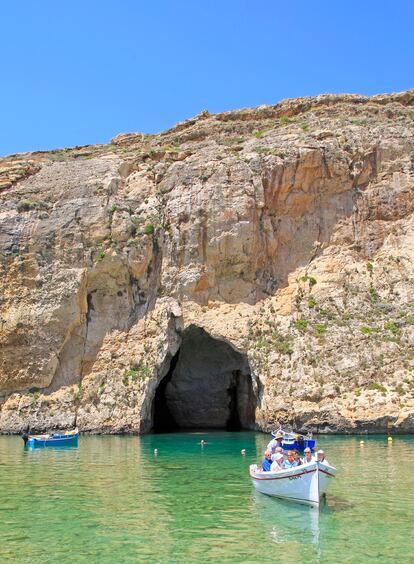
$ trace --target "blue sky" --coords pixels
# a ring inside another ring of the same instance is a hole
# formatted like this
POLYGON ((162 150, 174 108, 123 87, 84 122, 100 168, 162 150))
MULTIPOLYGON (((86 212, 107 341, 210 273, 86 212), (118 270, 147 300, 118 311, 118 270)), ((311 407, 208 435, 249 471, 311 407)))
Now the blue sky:
POLYGON ((131 131, 158 132, 207 108, 211 112, 275 103, 284 98, 331 92, 350 92, 370 94, 403 90, 414 86, 414 3, 410 0, 297 0, 172 0, 17 0, 1 4, 2 31, 0 37, 1 66, 0 111, 0 156, 16 152, 106 142, 117 133, 131 131))

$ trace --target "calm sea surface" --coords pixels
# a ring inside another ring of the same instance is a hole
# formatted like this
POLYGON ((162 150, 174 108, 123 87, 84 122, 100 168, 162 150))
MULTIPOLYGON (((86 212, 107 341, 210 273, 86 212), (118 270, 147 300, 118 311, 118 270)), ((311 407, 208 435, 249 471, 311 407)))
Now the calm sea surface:
POLYGON ((249 463, 258 460, 268 440, 266 435, 248 432, 234 433, 182 433, 136 437, 80 437, 78 448, 25 450, 19 437, 0 437, 0 562, 55 563, 115 563, 148 561, 168 563, 207 562, 268 562, 377 563, 414 562, 414 437, 395 438, 391 446, 387 445, 386 437, 317 437, 329 460, 339 471, 328 492, 327 505, 319 511, 308 507, 275 500, 254 492, 247 474, 249 463), (208 442, 202 449, 199 443, 202 438, 208 442), (246 449, 246 456, 239 454, 242 448, 246 449))

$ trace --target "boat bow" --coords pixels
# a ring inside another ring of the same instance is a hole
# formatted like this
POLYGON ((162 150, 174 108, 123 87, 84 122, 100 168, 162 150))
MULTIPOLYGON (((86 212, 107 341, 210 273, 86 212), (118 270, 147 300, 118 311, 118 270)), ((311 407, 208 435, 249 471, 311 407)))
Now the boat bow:
POLYGON ((320 500, 324 493, 326 493, 329 483, 336 473, 336 468, 317 461, 312 462, 288 469, 277 472, 268 472, 260 471, 256 465, 251 465, 249 471, 254 487, 260 492, 268 495, 312 505, 319 506, 320 500))

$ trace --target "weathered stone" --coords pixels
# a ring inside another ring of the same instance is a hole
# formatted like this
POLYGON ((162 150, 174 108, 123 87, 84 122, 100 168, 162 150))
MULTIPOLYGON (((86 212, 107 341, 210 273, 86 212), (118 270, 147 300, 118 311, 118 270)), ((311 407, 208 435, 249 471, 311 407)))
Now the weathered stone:
POLYGON ((374 96, 325 95, 214 115, 204 112, 160 135, 122 134, 105 145, 12 156, 0 159, 0 247, 1 285, 0 432, 77 426, 88 432, 145 432, 152 428, 160 389, 179 426, 226 426, 231 414, 230 402, 237 398, 240 424, 265 430, 282 423, 325 432, 414 431, 413 365, 414 326, 414 160, 413 120, 414 90, 399 94, 374 96), (192 334, 205 335, 205 341, 189 339, 192 334))

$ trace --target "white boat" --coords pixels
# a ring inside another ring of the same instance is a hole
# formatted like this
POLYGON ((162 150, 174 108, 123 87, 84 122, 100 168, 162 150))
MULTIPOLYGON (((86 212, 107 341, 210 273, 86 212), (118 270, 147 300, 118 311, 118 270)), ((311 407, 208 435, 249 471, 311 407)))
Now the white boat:
POLYGON ((259 470, 258 466, 254 464, 250 466, 249 473, 255 488, 260 492, 267 495, 298 502, 318 507, 321 499, 326 492, 330 482, 336 473, 336 468, 324 463, 317 461, 313 461, 293 468, 284 470, 277 472, 267 472, 259 470))

